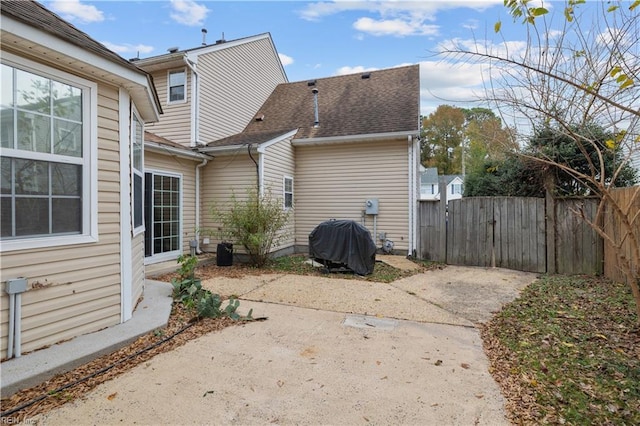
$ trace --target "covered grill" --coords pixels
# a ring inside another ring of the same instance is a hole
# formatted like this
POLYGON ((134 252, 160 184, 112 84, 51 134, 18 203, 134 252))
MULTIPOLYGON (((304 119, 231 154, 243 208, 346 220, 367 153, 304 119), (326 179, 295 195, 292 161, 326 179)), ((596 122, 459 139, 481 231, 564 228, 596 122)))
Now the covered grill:
POLYGON ((309 256, 316 261, 325 265, 329 270, 337 268, 347 268, 360 275, 368 275, 374 271, 376 246, 367 229, 355 221, 347 220, 331 220, 320 223, 309 235, 309 256))

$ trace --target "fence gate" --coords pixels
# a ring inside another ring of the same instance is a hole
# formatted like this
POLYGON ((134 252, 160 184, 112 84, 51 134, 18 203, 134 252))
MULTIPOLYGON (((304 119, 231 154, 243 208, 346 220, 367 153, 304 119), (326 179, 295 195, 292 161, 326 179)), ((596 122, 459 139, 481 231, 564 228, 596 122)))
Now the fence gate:
POLYGON ((494 266, 518 270, 545 273, 546 267, 545 200, 540 198, 508 197, 472 197, 449 201, 446 222, 438 220, 442 217, 440 202, 421 203, 420 213, 421 245, 420 250, 422 258, 435 261, 441 261, 451 264, 489 267, 494 266))

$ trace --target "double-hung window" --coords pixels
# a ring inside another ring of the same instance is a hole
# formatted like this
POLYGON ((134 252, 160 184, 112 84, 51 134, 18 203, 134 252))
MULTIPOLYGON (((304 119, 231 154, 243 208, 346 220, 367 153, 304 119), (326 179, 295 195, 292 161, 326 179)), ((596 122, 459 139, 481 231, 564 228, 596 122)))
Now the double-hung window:
POLYGON ((143 124, 134 112, 132 116, 131 128, 132 152, 132 171, 133 193, 133 221, 134 235, 144 231, 144 223, 143 219, 144 207, 144 201, 143 197, 144 185, 143 155, 144 151, 143 144, 143 124))
POLYGON ((0 103, 1 124, 0 141, 1 185, 0 198, 0 235, 2 251, 97 241, 97 197, 92 193, 97 187, 95 138, 97 111, 97 87, 94 83, 27 60, 3 53, 0 75, 2 87, 0 103))
POLYGON ((285 176, 283 179, 283 206, 285 209, 289 209, 293 207, 293 178, 285 176))
POLYGON ((168 103, 181 103, 186 101, 186 71, 182 69, 183 70, 169 71, 168 78, 168 103))

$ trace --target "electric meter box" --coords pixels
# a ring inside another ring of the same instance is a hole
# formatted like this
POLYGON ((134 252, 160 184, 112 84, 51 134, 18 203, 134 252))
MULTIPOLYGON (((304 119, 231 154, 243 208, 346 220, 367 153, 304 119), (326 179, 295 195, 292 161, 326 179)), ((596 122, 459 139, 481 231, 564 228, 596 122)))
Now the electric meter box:
POLYGON ((377 215, 379 210, 379 204, 378 199, 367 199, 365 203, 365 213, 368 215, 377 215))

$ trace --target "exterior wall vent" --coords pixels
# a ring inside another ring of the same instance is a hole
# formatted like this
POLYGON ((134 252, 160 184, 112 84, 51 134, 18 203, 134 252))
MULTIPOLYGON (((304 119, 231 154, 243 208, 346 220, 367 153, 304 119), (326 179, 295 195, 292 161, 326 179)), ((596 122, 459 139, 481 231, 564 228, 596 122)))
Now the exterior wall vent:
POLYGON ((177 47, 171 47, 166 50, 170 53, 174 53, 178 51, 179 49, 179 47, 175 46, 177 47))
POLYGON ((264 121, 265 116, 263 115, 265 114, 259 114, 255 117, 255 121, 264 121))
POLYGON ((364 79, 369 79, 371 75, 370 73, 365 73, 361 75, 361 78, 364 79))
POLYGON ((312 80, 307 82, 308 87, 315 86, 316 84, 316 80, 312 80))

